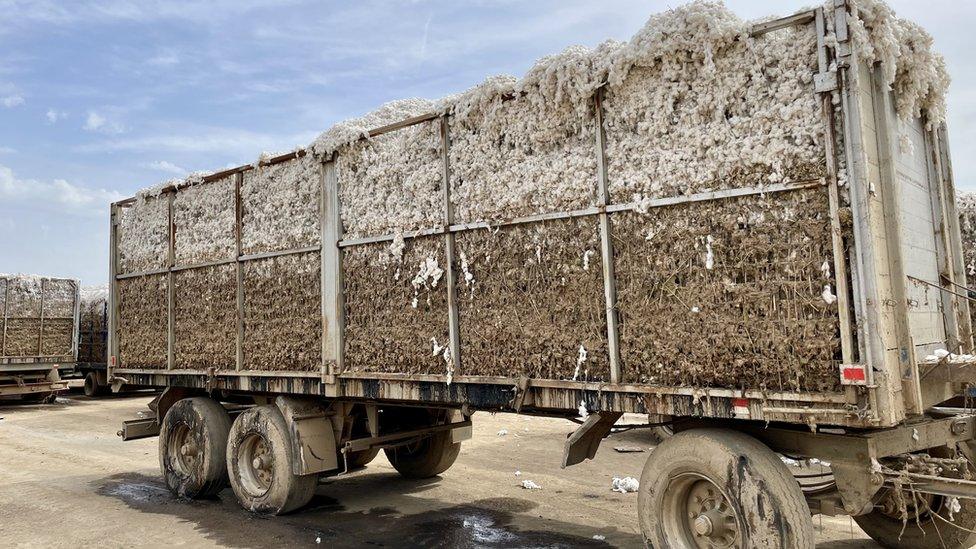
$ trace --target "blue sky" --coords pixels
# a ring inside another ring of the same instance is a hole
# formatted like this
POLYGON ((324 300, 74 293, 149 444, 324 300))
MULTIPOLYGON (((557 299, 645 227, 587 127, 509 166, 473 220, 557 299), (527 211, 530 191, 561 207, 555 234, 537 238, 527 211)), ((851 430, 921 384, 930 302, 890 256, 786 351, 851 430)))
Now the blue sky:
MULTIPOLYGON (((86 285, 107 282, 107 202, 133 194, 139 188, 194 170, 217 169, 253 161, 261 152, 286 150, 305 144, 336 121, 364 113, 389 100, 407 97, 435 98, 463 90, 496 73, 522 74, 537 58, 576 43, 594 46, 606 38, 628 39, 650 15, 682 2, 650 0, 413 0, 314 1, 220 0, 199 3, 185 0, 0 0, 0 272, 29 272, 81 278, 86 285)), ((900 14, 919 22, 935 36, 937 48, 946 55, 954 81, 949 107, 957 186, 976 191, 976 79, 972 57, 976 2, 898 0, 891 2, 900 14)), ((729 0, 727 5, 744 18, 791 13, 808 1, 729 0)))

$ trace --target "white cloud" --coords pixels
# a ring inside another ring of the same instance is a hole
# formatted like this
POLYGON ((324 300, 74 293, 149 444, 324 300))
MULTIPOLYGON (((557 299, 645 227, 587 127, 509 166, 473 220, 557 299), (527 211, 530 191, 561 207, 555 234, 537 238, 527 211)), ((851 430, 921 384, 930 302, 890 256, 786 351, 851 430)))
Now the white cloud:
POLYGON ((202 128, 198 131, 181 134, 167 134, 107 140, 78 146, 75 151, 87 153, 120 152, 175 153, 220 153, 249 158, 255 158, 263 151, 273 151, 289 150, 297 146, 305 146, 318 136, 318 132, 309 132, 287 136, 266 134, 231 128, 202 128))
POLYGON ((0 154, 13 154, 17 152, 14 148, 6 146, 0 146, 0 154))
POLYGON ((50 108, 46 113, 46 117, 49 123, 53 124, 67 117, 67 112, 63 111, 58 111, 52 108, 50 108))
POLYGON ((83 129, 89 131, 107 134, 120 134, 125 132, 124 126, 120 123, 116 121, 107 119, 105 116, 95 111, 89 111, 83 129))
POLYGON ((178 65, 180 62, 180 58, 176 53, 170 52, 164 52, 166 53, 161 53, 147 60, 146 63, 151 66, 168 67, 178 65))
POLYGON ((0 203, 16 203, 42 210, 56 210, 61 212, 102 215, 111 202, 124 198, 119 192, 102 189, 92 189, 72 184, 62 179, 56 179, 50 182, 18 178, 10 168, 0 165, 0 203))
POLYGON ((177 175, 183 175, 187 173, 185 169, 167 161, 155 161, 144 165, 146 167, 150 169, 171 173, 177 175))
POLYGON ((25 104, 25 99, 19 95, 15 94, 0 98, 0 104, 7 108, 11 108, 19 106, 25 104))

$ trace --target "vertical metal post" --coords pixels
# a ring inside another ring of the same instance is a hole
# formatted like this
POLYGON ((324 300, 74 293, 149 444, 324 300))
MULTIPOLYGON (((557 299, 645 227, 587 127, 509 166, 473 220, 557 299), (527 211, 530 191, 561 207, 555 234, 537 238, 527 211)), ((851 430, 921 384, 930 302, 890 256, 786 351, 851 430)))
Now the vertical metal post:
POLYGON ((837 38, 836 59, 838 66, 838 83, 841 97, 844 152, 849 176, 848 190, 853 221, 853 244, 851 271, 853 276, 855 324, 859 359, 867 365, 868 400, 871 415, 888 424, 904 419, 902 404, 893 394, 886 362, 885 348, 881 333, 881 320, 878 304, 881 300, 877 282, 879 278, 877 251, 874 246, 870 186, 864 151, 864 137, 862 133, 861 91, 855 83, 853 74, 858 70, 860 60, 854 55, 847 26, 848 12, 845 0, 835 0, 833 13, 835 33, 837 38), (875 368, 884 373, 880 377, 875 375, 875 368), (875 382, 879 378, 882 386, 875 382))
POLYGON ((107 379, 110 383, 114 377, 114 371, 119 363, 119 352, 118 329, 119 307, 118 274, 119 267, 118 246, 118 228, 120 212, 117 204, 112 204, 110 210, 110 235, 109 274, 109 310, 107 326, 107 379))
POLYGON ((175 368, 175 277, 173 269, 175 265, 175 230, 174 209, 175 191, 170 191, 167 195, 168 223, 168 249, 167 272, 167 315, 168 327, 167 350, 167 369, 171 370, 175 368))
POLYGON ((322 334, 322 374, 324 383, 334 384, 337 380, 335 376, 343 371, 344 339, 344 293, 341 263, 342 259, 342 252, 338 245, 343 232, 339 209, 339 198, 337 176, 334 158, 321 164, 321 296, 322 334))
POLYGON ((9 289, 10 283, 10 278, 4 278, 4 298, 3 321, 3 327, 2 336, 0 336, 0 357, 6 356, 6 350, 5 346, 6 342, 8 318, 9 300, 10 293, 9 289))
MULTIPOLYGON (((935 174, 933 182, 938 188, 937 195, 941 201, 943 225, 943 241, 947 256, 944 277, 957 285, 967 286, 965 263, 962 253, 962 246, 958 213, 956 207, 954 182, 948 146, 946 126, 943 124, 928 133, 926 137, 932 149, 930 158, 935 174)), ((955 334, 958 340, 961 353, 970 354, 973 349, 973 336, 969 301, 942 292, 952 298, 951 313, 947 313, 947 320, 950 315, 954 315, 955 334)))
MULTIPOLYGON (((946 199, 943 193, 943 184, 939 166, 937 138, 934 131, 925 132, 925 153, 928 181, 928 188, 935 232, 936 253, 938 262, 939 282, 940 287, 945 287, 944 283, 959 284, 955 277, 953 266, 955 254, 951 245, 950 229, 946 199)), ((956 288, 949 288, 950 292, 943 291, 939 297, 942 304, 942 312, 946 335, 947 349, 953 352, 963 352, 959 320, 957 316, 959 298, 955 294, 956 288)), ((965 279, 960 283, 965 286, 965 279)))
POLYGON ((45 317, 44 313, 45 297, 45 281, 48 280, 42 278, 40 282, 41 289, 39 323, 37 345, 37 356, 43 356, 43 341, 44 323, 45 317))
POLYGON ((73 329, 72 332, 73 336, 72 339, 71 348, 72 360, 77 363, 79 351, 80 317, 81 304, 80 297, 80 281, 73 281, 73 285, 75 286, 74 299, 74 304, 72 314, 73 329))
POLYGON ((241 259, 242 253, 242 232, 243 208, 242 195, 243 173, 236 173, 235 178, 235 267, 236 285, 236 322, 235 371, 241 371, 244 366, 244 296, 243 265, 241 259))
MULTIPOLYGON (((840 324, 842 357, 845 363, 855 362, 853 347, 853 329, 849 295, 849 286, 847 264, 847 259, 844 249, 843 235, 839 215, 840 202, 838 189, 835 144, 835 129, 833 119, 833 106, 830 92, 823 92, 821 96, 821 110, 825 128, 825 146, 827 169, 828 196, 832 242, 832 248, 839 319, 840 324)), ((818 42, 818 72, 822 75, 828 74, 829 66, 825 42, 826 31, 824 11, 822 7, 816 10, 815 23, 818 42)), ((853 396, 853 386, 848 392, 853 396)))
POLYGON ((611 221, 605 207, 611 203, 609 191, 606 155, 605 132, 603 120, 603 100, 604 88, 600 88, 594 96, 598 187, 598 206, 600 210, 599 219, 601 243, 601 261, 603 270, 608 349, 611 383, 621 383, 622 375, 620 359, 618 318, 616 303, 616 286, 612 242, 611 221))
POLYGON ((455 234, 447 230, 454 222, 454 210, 451 197, 450 143, 448 114, 440 117, 440 126, 442 169, 443 197, 444 204, 443 219, 446 232, 444 237, 446 264, 446 274, 449 342, 452 362, 455 375, 459 374, 461 369, 459 315, 457 299, 457 283, 455 259, 455 234))

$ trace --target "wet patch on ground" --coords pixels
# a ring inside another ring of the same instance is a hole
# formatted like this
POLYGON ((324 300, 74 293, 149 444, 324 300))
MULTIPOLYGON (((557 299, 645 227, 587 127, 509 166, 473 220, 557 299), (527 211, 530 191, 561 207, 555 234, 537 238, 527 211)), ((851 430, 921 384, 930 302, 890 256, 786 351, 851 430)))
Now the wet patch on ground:
POLYGON ((445 506, 437 501, 417 496, 440 480, 411 481, 389 474, 362 475, 347 484, 341 481, 320 485, 313 501, 301 511, 287 516, 265 517, 252 514, 240 508, 232 491, 228 489, 212 500, 185 501, 173 497, 159 477, 123 473, 104 479, 95 485, 99 495, 115 498, 142 512, 173 516, 195 525, 198 531, 217 543, 240 547, 261 547, 283 543, 296 546, 363 547, 510 548, 643 547, 639 537, 627 532, 592 528, 547 518, 536 512, 537 503, 519 498, 501 497, 477 500, 467 504, 445 506), (593 535, 604 536, 606 540, 594 539, 593 535))

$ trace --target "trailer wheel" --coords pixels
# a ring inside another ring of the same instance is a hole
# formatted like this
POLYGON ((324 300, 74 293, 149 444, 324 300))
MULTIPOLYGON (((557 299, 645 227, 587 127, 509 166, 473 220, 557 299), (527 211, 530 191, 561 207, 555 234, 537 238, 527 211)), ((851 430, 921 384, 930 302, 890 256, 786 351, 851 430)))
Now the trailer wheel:
POLYGON ((227 485, 227 473, 225 459, 227 440, 231 425, 231 420, 226 410, 218 402, 206 397, 180 399, 167 411, 160 427, 159 440, 159 457, 161 470, 167 487, 178 497, 193 499, 214 496, 227 485))
POLYGON ((445 431, 440 431, 411 444, 384 449, 386 455, 392 466, 405 478, 420 479, 429 478, 440 474, 449 469, 455 462, 459 454, 461 443, 451 443, 451 433, 445 431))
POLYGON ((94 372, 89 372, 86 376, 84 382, 84 393, 86 397, 93 398, 105 394, 105 386, 99 384, 97 374, 94 372))
MULTIPOLYGON (((958 498, 960 511, 953 513, 950 521, 950 503, 947 498, 940 496, 918 494, 917 505, 906 504, 907 522, 903 523, 902 515, 894 501, 890 491, 884 490, 873 512, 853 518, 864 531, 883 547, 895 549, 967 549, 976 545, 976 515, 976 500, 958 498)), ((905 494, 906 503, 911 503, 912 494, 905 494)))
POLYGON ((349 453, 346 459, 349 469, 364 467, 376 458, 379 452, 379 448, 373 448, 371 449, 358 451, 349 453))
POLYGON ((293 451, 288 428, 280 411, 275 405, 265 405, 252 408, 242 413, 233 423, 227 448, 226 461, 232 487, 240 503, 244 508, 261 514, 280 515, 299 509, 311 500, 318 482, 318 475, 298 475, 293 472, 293 451))
POLYGON ((814 548, 813 526, 808 505, 796 481, 777 455, 756 439, 735 431, 716 429, 695 429, 681 432, 664 440, 650 455, 643 469, 638 496, 638 511, 641 529, 646 543, 652 547, 724 548, 769 547, 814 548))

